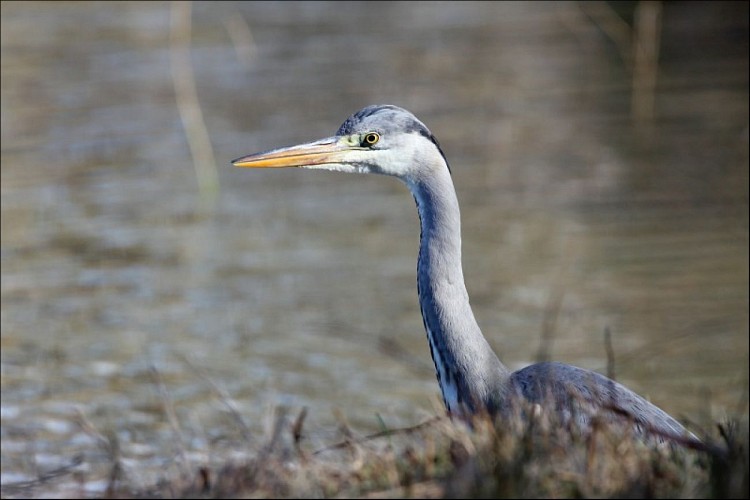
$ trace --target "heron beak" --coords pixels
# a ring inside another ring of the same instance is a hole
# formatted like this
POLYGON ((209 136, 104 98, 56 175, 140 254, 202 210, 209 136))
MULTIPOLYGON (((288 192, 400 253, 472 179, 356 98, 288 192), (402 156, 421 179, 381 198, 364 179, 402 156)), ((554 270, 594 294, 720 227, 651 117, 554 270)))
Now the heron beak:
POLYGON ((237 167, 254 168, 308 167, 321 165, 342 163, 348 152, 354 149, 336 137, 332 137, 308 143, 245 156, 232 161, 233 165, 237 167))

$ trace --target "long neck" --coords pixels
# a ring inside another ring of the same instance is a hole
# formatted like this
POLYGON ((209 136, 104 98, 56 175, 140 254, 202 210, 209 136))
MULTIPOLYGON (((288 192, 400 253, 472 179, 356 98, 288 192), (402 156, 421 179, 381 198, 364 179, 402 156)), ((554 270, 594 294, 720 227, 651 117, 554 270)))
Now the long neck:
POLYGON ((416 201, 421 223, 420 247, 417 268, 417 283, 422 316, 445 405, 451 413, 474 412, 482 410, 496 411, 502 404, 509 381, 510 372, 496 356, 482 334, 473 314, 464 282, 461 259, 460 213, 455 191, 448 168, 440 168, 421 178, 407 183, 416 201))

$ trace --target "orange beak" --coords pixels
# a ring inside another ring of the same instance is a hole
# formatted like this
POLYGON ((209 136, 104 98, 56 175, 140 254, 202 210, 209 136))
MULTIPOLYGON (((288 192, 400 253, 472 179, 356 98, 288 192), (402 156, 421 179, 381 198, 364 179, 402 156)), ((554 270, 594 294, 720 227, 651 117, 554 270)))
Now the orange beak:
POLYGON ((301 167, 343 163, 347 153, 355 149, 350 146, 344 144, 335 137, 332 137, 308 143, 245 156, 232 161, 233 166, 248 168, 268 168, 301 167))

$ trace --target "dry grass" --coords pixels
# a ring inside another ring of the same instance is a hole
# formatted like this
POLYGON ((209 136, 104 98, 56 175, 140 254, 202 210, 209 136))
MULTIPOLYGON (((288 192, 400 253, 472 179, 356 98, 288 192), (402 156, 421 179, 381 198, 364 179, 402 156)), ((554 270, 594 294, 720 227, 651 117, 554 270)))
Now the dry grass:
MULTIPOLYGON (((647 443, 637 438, 632 427, 595 420, 586 434, 538 411, 533 418, 523 418, 520 413, 495 420, 480 416, 469 423, 438 416, 411 428, 389 429, 360 439, 342 422, 340 440, 322 448, 312 448, 305 424, 305 410, 294 416, 278 407, 265 438, 234 443, 231 448, 248 452, 249 459, 233 460, 219 452, 211 465, 198 465, 185 455, 176 458, 176 466, 164 470, 156 483, 145 488, 143 479, 125 471, 115 437, 97 434, 109 458, 108 486, 101 495, 107 498, 220 498, 237 497, 280 498, 347 497, 370 498, 414 497, 419 498, 500 498, 506 497, 563 498, 598 497, 636 498, 748 498, 748 424, 731 422, 717 426, 717 439, 705 438, 706 448, 700 451, 676 445, 647 443)), ((82 485, 91 480, 77 468, 81 460, 30 482, 3 485, 3 497, 35 496, 43 484, 45 491, 65 477, 75 476, 82 485)), ((177 440, 184 440, 179 426, 173 426, 177 440)), ((88 496, 81 487, 80 497, 88 496)))
POLYGON ((470 425, 443 417, 435 418, 413 428, 386 431, 356 441, 348 429, 342 429, 343 441, 317 451, 305 447, 304 412, 294 420, 281 411, 266 442, 249 461, 241 463, 228 462, 214 467, 202 467, 175 477, 164 477, 161 482, 148 489, 137 489, 122 483, 110 489, 112 497, 335 497, 390 498, 394 497, 451 498, 553 497, 558 498, 598 497, 639 498, 663 497, 748 498, 748 426, 732 422, 718 427, 721 440, 705 451, 688 450, 678 446, 650 446, 633 437, 632 429, 601 424, 585 435, 543 416, 528 420, 516 416, 494 421, 478 417, 470 425))

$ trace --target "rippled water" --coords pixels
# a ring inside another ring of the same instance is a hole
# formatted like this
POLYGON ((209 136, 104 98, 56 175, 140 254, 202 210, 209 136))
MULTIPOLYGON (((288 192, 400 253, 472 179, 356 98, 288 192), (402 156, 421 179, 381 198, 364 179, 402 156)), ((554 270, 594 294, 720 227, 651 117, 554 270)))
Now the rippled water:
MULTIPOLYGON (((705 426, 727 414, 747 414, 748 360, 748 82, 747 5, 722 3, 665 5, 655 120, 635 123, 631 117, 630 69, 613 43, 578 4, 211 3, 194 5, 191 52, 197 93, 215 154, 220 188, 212 203, 210 189, 201 192, 176 103, 170 56, 170 3, 2 3, 2 484, 31 479, 81 458, 82 494, 101 494, 110 462, 104 440, 118 441, 128 477, 145 483, 164 472, 183 448, 196 463, 235 447, 245 437, 257 443, 271 407, 307 408, 311 445, 334 437, 337 408, 357 432, 413 423, 442 410, 417 303, 415 277, 419 224, 409 191, 394 179, 303 171, 249 171, 230 168, 229 160, 248 153, 331 135, 348 115, 366 104, 389 102, 413 110, 439 138, 450 162, 462 209, 465 276, 478 320, 501 359, 515 368, 536 360, 543 340, 549 357, 593 369, 605 368, 604 330, 612 332, 617 378, 673 414, 705 426), (165 400, 172 403, 181 432, 169 425, 165 400)), ((40 496, 75 487, 70 475, 34 490, 40 496)))

